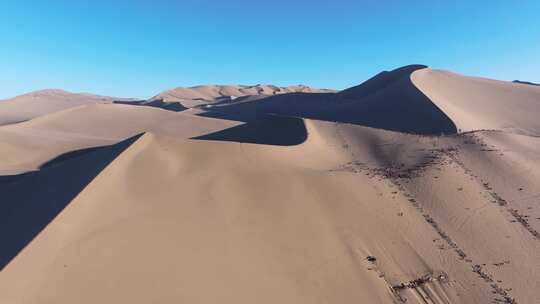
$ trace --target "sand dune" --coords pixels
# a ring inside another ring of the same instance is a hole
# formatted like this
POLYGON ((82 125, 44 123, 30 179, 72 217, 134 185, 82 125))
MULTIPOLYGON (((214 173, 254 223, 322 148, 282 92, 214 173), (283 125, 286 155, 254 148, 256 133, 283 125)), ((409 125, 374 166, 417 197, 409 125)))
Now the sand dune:
POLYGON ((258 120, 261 115, 270 114, 303 117, 321 120, 349 123, 403 132, 426 134, 456 133, 456 128, 453 122, 411 82, 410 73, 425 66, 413 65, 380 74, 359 86, 335 93, 298 93, 279 95, 249 102, 230 104, 211 108, 201 115, 212 117, 245 121, 258 120))
POLYGON ((291 115, 323 120, 351 123, 401 132, 421 134, 447 134, 485 129, 494 130, 503 130, 516 133, 536 136, 540 135, 540 122, 537 118, 540 105, 540 87, 523 85, 507 82, 463 76, 447 72, 430 69, 420 65, 413 65, 380 74, 360 85, 337 93, 315 94, 289 94, 267 98, 256 101, 211 108, 203 115, 248 121, 269 113, 283 115, 291 115))
POLYGON ((0 303, 320 303, 538 303, 540 284, 536 270, 540 262, 540 141, 535 117, 540 110, 536 86, 474 78, 414 65, 379 74, 358 86, 338 92, 287 92, 274 86, 203 86, 181 90, 139 103, 156 102, 157 107, 122 104, 91 104, 43 115, 29 121, 0 127, 0 171, 19 174, 0 177, 0 193, 7 193, 0 205, 0 240, 1 244, 0 303), (186 106, 211 105, 176 112, 162 109, 172 101, 186 106))
POLYGON ((179 140, 155 134, 146 134, 123 153, 95 179, 25 251, 4 270, 5 278, 24 277, 39 265, 46 276, 36 277, 19 286, 0 280, 0 286, 7 286, 7 300, 19 301, 17 288, 30 289, 40 286, 29 302, 50 303, 75 300, 82 292, 93 296, 82 300, 89 302, 113 300, 143 303, 163 299, 210 302, 217 300, 246 302, 250 301, 285 302, 362 301, 388 303, 398 299, 413 303, 423 297, 435 303, 474 303, 513 297, 526 303, 535 297, 534 272, 514 272, 523 265, 535 265, 538 242, 510 220, 511 213, 491 200, 482 184, 467 182, 469 175, 450 158, 454 150, 470 139, 470 135, 443 138, 409 135, 355 126, 307 120, 308 139, 301 145, 286 147, 231 143, 179 140), (396 150, 403 146, 411 154, 422 149, 425 156, 412 160, 404 154, 405 166, 390 163, 396 150), (365 142, 357 142, 361 133, 373 149, 365 149, 365 142), (526 246, 527 256, 512 246, 526 246), (496 288, 478 274, 496 282, 496 288), (133 286, 140 286, 141 292, 133 292, 133 286), (452 205, 445 202, 449 197, 454 197, 452 205), (375 257, 375 262, 366 261, 367 256, 375 257))
MULTIPOLYGON (((142 303, 164 300, 182 299, 188 302, 236 301, 245 302, 305 302, 348 301, 391 302, 394 297, 388 287, 429 274, 440 277, 444 268, 433 251, 432 258, 419 251, 432 245, 430 239, 419 233, 429 227, 422 217, 407 209, 406 198, 391 199, 391 187, 348 172, 329 172, 332 167, 307 170, 288 160, 287 154, 300 152, 247 146, 231 143, 184 142, 147 134, 103 171, 18 258, 5 269, 0 285, 7 300, 20 301, 20 290, 40 288, 29 298, 30 302, 50 303, 76 300, 84 302, 111 301, 142 303), (40 265, 43 274, 59 273, 59 275, 36 276, 20 285, 11 284, 17 276, 25 277, 24 268, 31 269, 40 265), (412 213, 403 223, 396 222, 398 212, 412 213), (365 258, 370 255, 377 256, 381 261, 373 265, 365 258), (403 235, 397 232, 409 225, 416 228, 403 235), (365 214, 361 222, 352 214, 365 214), (381 191, 387 194, 386 199, 378 199, 381 191), (387 253, 388 247, 398 249, 393 254, 387 253), (379 274, 391 269, 392 273, 383 277, 379 274), (371 206, 373 199, 378 201, 378 208, 371 206), (92 296, 79 299, 82 292, 92 296), (350 191, 359 184, 361 191, 350 191), (117 190, 105 192, 103 187, 117 190)), ((425 287, 438 297, 459 300, 457 293, 435 280, 425 287)), ((459 271, 457 258, 446 252, 449 259, 459 271)), ((404 290, 401 297, 411 297, 415 294, 404 290)), ((458 290, 473 301, 475 295, 458 290)), ((460 273, 475 278, 462 267, 460 273)))

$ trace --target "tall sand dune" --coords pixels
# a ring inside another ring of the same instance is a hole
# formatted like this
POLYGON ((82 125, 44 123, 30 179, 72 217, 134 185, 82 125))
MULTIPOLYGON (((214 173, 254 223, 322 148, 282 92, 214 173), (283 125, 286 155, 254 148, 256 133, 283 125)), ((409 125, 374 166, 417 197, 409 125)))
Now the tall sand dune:
POLYGON ((402 132, 425 134, 449 134, 458 132, 452 120, 443 112, 411 82, 410 76, 414 71, 426 67, 419 65, 413 65, 380 74, 360 85, 337 93, 293 93, 273 96, 254 101, 213 107, 200 115, 212 117, 245 121, 258 120, 261 115, 272 114, 287 116, 307 117, 313 119, 349 123, 402 132))

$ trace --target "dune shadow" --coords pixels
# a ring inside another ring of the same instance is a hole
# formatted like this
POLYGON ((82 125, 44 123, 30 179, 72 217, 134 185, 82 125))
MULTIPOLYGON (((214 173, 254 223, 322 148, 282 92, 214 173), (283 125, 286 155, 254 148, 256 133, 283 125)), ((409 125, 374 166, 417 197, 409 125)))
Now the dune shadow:
POLYGON ((15 182, 21 179, 34 173, 36 172, 34 171, 30 171, 32 172, 27 172, 19 174, 11 175, 4 175, 0 176, 0 188, 1 186, 1 184, 7 184, 15 182))
POLYGON ((102 150, 110 149, 110 146, 101 146, 97 147, 92 147, 73 151, 67 152, 56 157, 42 164, 38 169, 43 170, 52 167, 61 163, 72 159, 79 158, 85 155, 90 153, 95 152, 102 150))
POLYGON ((255 121, 262 115, 271 113, 276 115, 298 117, 353 124, 406 133, 430 135, 451 134, 457 133, 457 129, 453 121, 413 84, 410 77, 413 72, 426 67, 421 65, 412 65, 377 75, 358 86, 335 93, 292 93, 272 96, 252 102, 247 102, 212 108, 198 115, 209 117, 236 120, 247 122, 255 121))
POLYGON ((187 110, 189 108, 184 107, 180 102, 164 102, 164 101, 160 99, 156 99, 156 100, 149 101, 145 100, 129 101, 113 101, 113 103, 118 104, 137 106, 145 106, 158 108, 175 112, 179 112, 187 110))
POLYGON ((137 135, 119 143, 103 147, 86 149, 79 151, 69 152, 54 159, 42 166, 41 170, 13 176, 0 177, 0 192, 2 196, 0 203, 0 271, 50 223, 72 200, 113 160, 142 135, 137 135))
POLYGON ((272 115, 264 115, 253 121, 248 122, 244 124, 216 132, 192 138, 192 139, 203 140, 230 141, 234 142, 260 144, 266 145, 289 146, 301 144, 306 141, 308 135, 305 125, 302 119, 291 117, 284 117, 272 115))
POLYGON ((528 85, 536 86, 540 86, 540 84, 538 83, 531 82, 527 81, 513 80, 515 81, 511 81, 514 83, 528 85))
POLYGON ((3 121, 1 116, 0 118, 0 127, 3 126, 18 124, 23 123, 30 120, 31 119, 13 119, 15 120, 3 119, 3 121))

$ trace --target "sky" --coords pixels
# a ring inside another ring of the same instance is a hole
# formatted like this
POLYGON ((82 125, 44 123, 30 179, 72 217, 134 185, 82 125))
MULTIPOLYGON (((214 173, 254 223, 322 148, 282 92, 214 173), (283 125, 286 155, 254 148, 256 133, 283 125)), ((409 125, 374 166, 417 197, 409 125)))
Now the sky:
POLYGON ((147 98, 169 88, 205 84, 271 84, 280 85, 303 84, 321 88, 342 89, 359 84, 379 72, 414 63, 419 63, 464 74, 504 80, 522 80, 540 82, 540 0, 507 1, 491 0, 462 1, 414 0, 325 0, 277 0, 267 1, 229 0, 189 0, 183 1, 147 0, 88 1, 78 0, 0 0, 0 98, 7 98, 40 89, 53 88, 121 97, 147 98))

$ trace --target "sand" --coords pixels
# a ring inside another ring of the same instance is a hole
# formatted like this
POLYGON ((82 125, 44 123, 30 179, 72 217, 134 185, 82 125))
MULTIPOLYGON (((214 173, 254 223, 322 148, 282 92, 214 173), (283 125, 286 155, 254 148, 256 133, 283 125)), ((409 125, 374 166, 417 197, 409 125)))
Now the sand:
POLYGON ((410 66, 380 74, 362 85, 340 92, 297 92, 177 112, 146 106, 107 104, 84 105, 20 123, 0 127, 3 148, 0 168, 22 174, 0 178, 0 192, 8 194, 0 206, 0 241, 5 245, 0 260, 0 303, 475 303, 538 303, 540 282, 536 270, 540 262, 540 165, 540 139, 534 135, 540 130, 532 117, 540 112, 538 90, 534 86, 468 77, 418 66, 410 66), (387 108, 411 107, 399 121, 389 121, 387 108))

